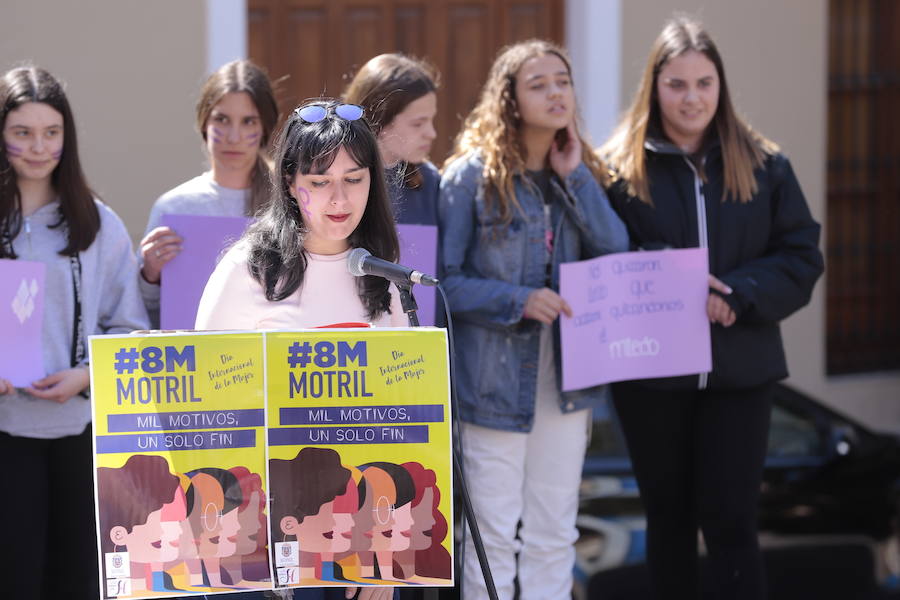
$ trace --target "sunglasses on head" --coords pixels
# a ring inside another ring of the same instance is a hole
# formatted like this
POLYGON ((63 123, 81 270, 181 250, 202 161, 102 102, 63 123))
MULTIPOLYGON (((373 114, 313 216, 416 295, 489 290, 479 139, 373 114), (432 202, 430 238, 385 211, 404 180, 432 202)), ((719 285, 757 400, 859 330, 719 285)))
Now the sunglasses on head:
POLYGON ((360 119, 363 115, 364 111, 363 107, 353 104, 340 104, 332 106, 328 106, 319 104, 311 104, 295 109, 295 114, 304 121, 308 123, 315 123, 324 120, 328 115, 330 111, 342 119, 348 121, 354 121, 360 119))

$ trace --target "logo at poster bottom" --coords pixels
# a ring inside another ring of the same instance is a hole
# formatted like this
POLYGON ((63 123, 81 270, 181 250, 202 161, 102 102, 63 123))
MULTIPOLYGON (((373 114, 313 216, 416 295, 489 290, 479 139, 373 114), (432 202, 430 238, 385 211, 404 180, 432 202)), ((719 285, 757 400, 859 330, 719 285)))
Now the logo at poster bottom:
POLYGON ((132 595, 131 584, 130 579, 124 578, 112 579, 106 581, 106 587, 107 597, 111 597, 128 596, 132 595))
POLYGON ((297 567, 290 567, 286 568, 278 568, 277 571, 279 585, 290 585, 299 583, 299 575, 297 567))

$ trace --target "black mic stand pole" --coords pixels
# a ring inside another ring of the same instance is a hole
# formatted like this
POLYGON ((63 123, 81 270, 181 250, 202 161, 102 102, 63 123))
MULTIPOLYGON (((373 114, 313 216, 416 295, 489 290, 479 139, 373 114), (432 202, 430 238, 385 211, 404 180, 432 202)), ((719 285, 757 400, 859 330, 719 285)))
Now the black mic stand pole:
MULTIPOLYGON (((485 583, 488 595, 491 600, 498 600, 497 594, 480 533, 474 513, 456 446, 455 444, 451 444, 452 449, 454 470, 458 480, 464 515, 468 524, 485 583)), ((412 292, 412 283, 398 283, 394 282, 399 291, 402 309, 407 314, 410 327, 420 327, 419 321, 416 313, 418 307, 412 292)), ((462 573, 458 573, 458 577, 462 578, 462 573)))
POLYGON ((409 327, 419 327, 420 325, 417 314, 418 306, 413 294, 412 293, 412 283, 398 283, 394 282, 399 291, 402 309, 408 318, 409 327))

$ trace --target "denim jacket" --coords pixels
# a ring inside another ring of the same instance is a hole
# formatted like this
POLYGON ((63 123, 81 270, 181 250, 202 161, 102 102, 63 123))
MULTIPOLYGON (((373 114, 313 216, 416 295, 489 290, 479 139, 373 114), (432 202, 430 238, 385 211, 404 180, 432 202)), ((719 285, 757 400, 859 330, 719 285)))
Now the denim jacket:
MULTIPOLYGON (((473 154, 454 161, 443 175, 440 188, 439 211, 443 281, 454 320, 457 387, 460 416, 464 421, 496 429, 524 432, 532 430, 537 386, 540 322, 522 318, 526 299, 532 291, 546 286, 546 263, 544 201, 538 188, 521 176, 515 177, 515 195, 521 207, 505 225, 494 210, 486 209, 480 157, 473 154)), ((554 175, 552 179, 551 222, 554 234, 551 275, 552 289, 559 290, 559 264, 629 249, 626 228, 611 207, 603 191, 588 168, 583 163, 563 181, 554 175)), ((560 393, 560 409, 569 413, 607 399, 607 386, 560 393)), ((561 381, 559 320, 554 322, 554 352, 556 359, 557 381, 561 381)))

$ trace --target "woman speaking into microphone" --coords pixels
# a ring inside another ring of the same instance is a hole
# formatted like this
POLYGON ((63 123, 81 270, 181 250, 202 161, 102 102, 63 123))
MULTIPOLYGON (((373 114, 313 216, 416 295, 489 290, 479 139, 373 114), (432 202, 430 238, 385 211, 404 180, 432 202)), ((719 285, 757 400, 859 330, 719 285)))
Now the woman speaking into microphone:
MULTIPOLYGON (((298 329, 351 321, 370 322, 377 326, 406 326, 406 316, 401 310, 398 296, 387 279, 373 275, 353 276, 347 266, 352 248, 364 248, 375 257, 394 262, 399 254, 399 246, 376 140, 359 106, 318 99, 293 110, 275 141, 272 195, 265 210, 237 243, 225 254, 207 283, 198 308, 195 329, 298 329)), ((293 589, 293 600, 328 600, 354 597, 357 587, 351 586, 345 590, 326 588, 293 589)), ((388 600, 397 596, 393 587, 364 587, 357 597, 361 600, 388 600)))
POLYGON ((356 277, 348 271, 348 258, 352 248, 364 248, 378 258, 394 262, 399 254, 399 245, 383 175, 383 170, 376 140, 359 106, 324 100, 304 104, 290 115, 276 141, 272 196, 264 212, 241 240, 226 253, 207 283, 198 310, 196 329, 248 329, 305 328, 349 321, 370 322, 378 326, 406 326, 406 317, 400 308, 399 298, 386 279, 372 275, 356 277))

